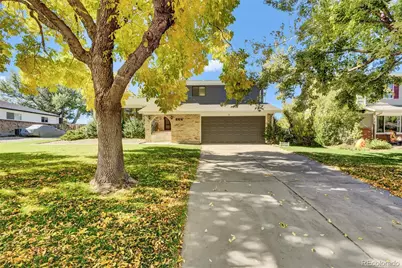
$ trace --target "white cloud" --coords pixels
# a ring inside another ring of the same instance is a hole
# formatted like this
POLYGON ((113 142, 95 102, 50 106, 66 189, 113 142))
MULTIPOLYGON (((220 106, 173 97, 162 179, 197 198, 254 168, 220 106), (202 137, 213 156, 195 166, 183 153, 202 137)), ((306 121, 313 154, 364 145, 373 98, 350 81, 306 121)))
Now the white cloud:
POLYGON ((219 60, 209 60, 209 62, 208 64, 204 69, 205 72, 218 72, 222 71, 223 65, 219 60))
POLYGON ((5 81, 6 80, 6 76, 0 76, 0 81, 5 81))

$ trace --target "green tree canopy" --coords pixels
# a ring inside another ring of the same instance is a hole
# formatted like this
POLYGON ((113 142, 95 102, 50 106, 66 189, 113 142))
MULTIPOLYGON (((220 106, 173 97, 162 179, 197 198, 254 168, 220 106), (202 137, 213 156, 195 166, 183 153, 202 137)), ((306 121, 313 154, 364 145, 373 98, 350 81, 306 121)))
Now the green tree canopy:
POLYGON ((264 84, 277 83, 280 95, 284 99, 294 97, 295 89, 300 87, 302 99, 310 97, 313 91, 325 94, 333 90, 337 91, 337 100, 354 106, 356 95, 366 96, 370 100, 374 101, 383 97, 386 85, 393 82, 399 82, 399 79, 390 75, 399 68, 402 60, 402 1, 384 0, 315 0, 311 1, 301 0, 266 0, 267 4, 279 9, 297 13, 294 33, 297 37, 296 44, 288 41, 282 34, 274 46, 263 46, 265 51, 263 61, 265 62, 260 82, 264 84))
POLYGON ((57 91, 50 91, 46 88, 41 88, 37 89, 37 94, 24 94, 23 86, 18 75, 14 74, 6 81, 0 81, 0 97, 7 100, 20 105, 60 115, 63 119, 68 120, 75 125, 80 116, 92 114, 86 108, 86 104, 80 92, 76 90, 59 86, 57 91))

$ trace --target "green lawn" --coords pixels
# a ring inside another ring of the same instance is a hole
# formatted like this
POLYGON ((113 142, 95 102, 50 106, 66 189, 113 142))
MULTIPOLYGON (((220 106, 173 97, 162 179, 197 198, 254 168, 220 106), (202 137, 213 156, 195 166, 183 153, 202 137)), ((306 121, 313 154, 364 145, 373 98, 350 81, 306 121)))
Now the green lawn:
POLYGON ((96 169, 96 145, 46 145, 31 141, 14 143, 0 143, 0 266, 68 266, 72 267, 85 266, 93 267, 106 266, 123 267, 127 266, 144 267, 175 267, 180 260, 179 254, 186 215, 188 192, 195 175, 200 152, 199 147, 193 146, 159 146, 125 145, 125 161, 127 170, 131 176, 139 181, 138 187, 106 196, 101 196, 90 191, 89 183, 96 169))
POLYGON ((337 167, 341 170, 357 178, 374 186, 388 190, 393 194, 402 198, 402 150, 397 149, 376 151, 365 151, 349 150, 334 148, 322 148, 300 147, 288 147, 286 149, 308 157, 324 164, 337 167))

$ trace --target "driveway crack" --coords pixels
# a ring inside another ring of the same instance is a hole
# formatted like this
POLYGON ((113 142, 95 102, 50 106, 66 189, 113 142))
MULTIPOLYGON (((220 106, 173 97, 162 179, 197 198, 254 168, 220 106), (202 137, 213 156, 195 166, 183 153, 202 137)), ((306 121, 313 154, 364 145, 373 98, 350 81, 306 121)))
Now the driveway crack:
MULTIPOLYGON (((291 187, 285 182, 273 174, 271 176, 281 183, 297 196, 302 200, 315 211, 323 218, 324 218, 326 222, 328 222, 328 218, 315 207, 302 196, 298 193, 291 187)), ((347 239, 351 242, 358 248, 367 256, 371 259, 373 259, 366 251, 353 240, 348 236, 345 236, 345 232, 344 232, 336 225, 332 222, 333 223, 330 223, 333 227, 347 239)), ((269 170, 261 161, 254 157, 253 158, 255 162, 264 169, 269 170)))

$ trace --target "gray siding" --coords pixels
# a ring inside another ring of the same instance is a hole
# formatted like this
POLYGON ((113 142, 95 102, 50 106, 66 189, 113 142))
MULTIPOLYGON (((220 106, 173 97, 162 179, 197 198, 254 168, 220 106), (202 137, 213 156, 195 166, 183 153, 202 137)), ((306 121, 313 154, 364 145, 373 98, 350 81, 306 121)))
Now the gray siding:
MULTIPOLYGON (((206 90, 206 96, 200 97, 202 96, 193 96, 192 93, 192 86, 187 86, 189 90, 188 93, 188 98, 186 102, 187 103, 213 104, 219 104, 225 101, 226 101, 226 94, 225 87, 223 86, 219 86, 215 85, 213 86, 205 86, 206 90)), ((251 93, 245 98, 245 102, 247 100, 257 100, 261 93, 261 92, 257 87, 253 87, 251 93)), ((236 103, 234 102, 236 101, 232 100, 228 103, 236 103)), ((204 85, 200 85, 198 86, 202 86, 204 85)))

